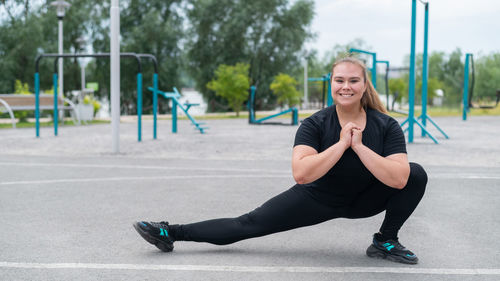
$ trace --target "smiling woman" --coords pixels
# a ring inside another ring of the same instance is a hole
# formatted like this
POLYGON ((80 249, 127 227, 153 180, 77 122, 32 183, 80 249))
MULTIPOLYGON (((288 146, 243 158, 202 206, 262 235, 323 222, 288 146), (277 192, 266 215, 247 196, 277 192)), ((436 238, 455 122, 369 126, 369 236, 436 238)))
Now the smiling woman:
POLYGON ((386 215, 379 232, 375 234, 366 254, 371 257, 380 257, 403 263, 416 264, 419 258, 400 244, 397 237, 399 230, 417 206, 423 196, 427 181, 427 175, 421 166, 415 163, 408 163, 404 135, 398 123, 392 118, 385 114, 385 110, 366 75, 366 69, 361 61, 351 58, 344 58, 333 65, 332 76, 333 97, 337 104, 319 111, 303 121, 296 134, 292 157, 292 170, 296 185, 272 198, 256 209, 238 217, 216 219, 186 224, 170 224, 166 221, 158 222, 141 221, 134 223, 134 227, 143 238, 163 251, 168 252, 173 250, 175 241, 185 241, 206 242, 218 245, 224 245, 251 238, 316 224, 336 218, 348 218, 352 219, 371 217, 385 210, 386 215))

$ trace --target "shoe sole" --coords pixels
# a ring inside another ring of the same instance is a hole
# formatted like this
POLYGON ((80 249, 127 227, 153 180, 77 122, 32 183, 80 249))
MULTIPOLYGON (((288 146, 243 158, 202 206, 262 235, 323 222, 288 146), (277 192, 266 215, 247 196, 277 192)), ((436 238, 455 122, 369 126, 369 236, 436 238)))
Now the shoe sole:
POLYGON ((164 252, 170 252, 174 249, 173 243, 171 244, 166 243, 163 241, 152 236, 141 228, 139 225, 140 221, 133 224, 134 229, 140 234, 140 236, 148 242, 154 245, 159 249, 164 252))
POLYGON ((370 245, 366 251, 367 256, 372 258, 376 258, 385 259, 395 262, 407 264, 417 264, 418 262, 418 258, 416 259, 410 260, 405 258, 401 256, 391 255, 379 249, 372 245, 370 245))

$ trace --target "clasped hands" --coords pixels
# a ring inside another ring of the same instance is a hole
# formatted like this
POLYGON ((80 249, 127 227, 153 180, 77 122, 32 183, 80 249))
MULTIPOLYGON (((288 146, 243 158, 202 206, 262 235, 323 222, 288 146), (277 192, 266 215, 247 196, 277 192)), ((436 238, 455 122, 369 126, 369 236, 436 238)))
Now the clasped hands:
POLYGON ((344 148, 347 149, 350 147, 354 150, 357 146, 361 146, 362 144, 362 131, 360 127, 354 123, 352 122, 348 122, 342 129, 340 133, 340 138, 339 142, 344 144, 344 148))

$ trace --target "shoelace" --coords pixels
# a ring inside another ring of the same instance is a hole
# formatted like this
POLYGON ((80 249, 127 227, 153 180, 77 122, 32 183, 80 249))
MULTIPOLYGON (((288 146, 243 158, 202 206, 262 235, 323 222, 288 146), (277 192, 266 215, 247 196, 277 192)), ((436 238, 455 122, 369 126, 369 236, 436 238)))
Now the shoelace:
POLYGON ((160 221, 162 222, 150 222, 151 225, 157 228, 164 228, 168 227, 169 223, 165 221, 160 221))

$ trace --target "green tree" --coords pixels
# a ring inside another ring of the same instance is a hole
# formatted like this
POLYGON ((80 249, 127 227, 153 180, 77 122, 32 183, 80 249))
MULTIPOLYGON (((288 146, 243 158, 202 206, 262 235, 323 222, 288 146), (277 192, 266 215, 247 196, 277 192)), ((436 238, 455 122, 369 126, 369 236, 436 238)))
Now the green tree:
MULTIPOLYGON (((121 52, 150 53, 156 57, 158 64, 159 89, 169 90, 174 86, 181 88, 180 77, 183 67, 183 57, 182 42, 185 35, 182 0, 131 0, 120 2, 120 8, 121 52)), ((93 48, 97 52, 109 52, 109 1, 95 3, 93 8, 90 30, 93 48)), ((137 71, 137 63, 134 59, 124 58, 121 61, 121 92, 122 112, 126 114, 136 114, 137 87, 136 83, 137 71)), ((109 60, 103 59, 97 59, 89 67, 90 76, 87 80, 99 82, 101 94, 109 96, 110 83, 109 60)), ((152 94, 146 90, 146 86, 152 86, 152 78, 154 70, 153 65, 149 59, 142 59, 143 91, 143 112, 152 112, 152 94)), ((167 107, 166 101, 159 99, 160 110, 167 107)))
POLYGON ((300 94, 297 90, 296 87, 298 83, 294 78, 286 74, 280 73, 275 78, 271 84, 270 88, 277 97, 277 101, 282 107, 285 103, 288 107, 292 107, 300 103, 300 94))
MULTIPOLYGON (((268 88, 274 76, 293 68, 300 63, 299 55, 306 40, 312 36, 308 29, 313 17, 313 0, 299 0, 295 1, 283 0, 258 0, 254 1, 234 0, 189 0, 187 15, 191 23, 188 48, 189 68, 199 90, 209 99, 218 98, 206 88, 207 82, 211 80, 216 67, 221 64, 233 65, 238 62, 247 62, 250 66, 249 73, 252 83, 262 89, 259 94, 261 100, 267 100, 266 104, 256 102, 257 107, 273 108, 276 100, 268 88)), ((209 110, 213 111, 217 109, 210 106, 209 110)))
POLYGON ((393 78, 389 79, 389 90, 396 99, 394 99, 398 102, 402 102, 403 97, 407 97, 408 95, 408 81, 405 77, 401 77, 399 78, 393 78))
POLYGON ((238 63, 234 66, 224 65, 225 64, 220 65, 215 72, 215 78, 207 84, 207 88, 214 91, 217 95, 227 100, 232 109, 235 111, 238 117, 243 103, 248 97, 248 90, 250 86, 249 76, 248 78, 249 65, 245 63, 238 63))
POLYGON ((495 94, 497 90, 500 90, 500 53, 493 53, 477 58, 475 64, 476 70, 475 85, 474 89, 473 102, 478 103, 484 103, 491 102, 495 100, 496 96, 495 94))

